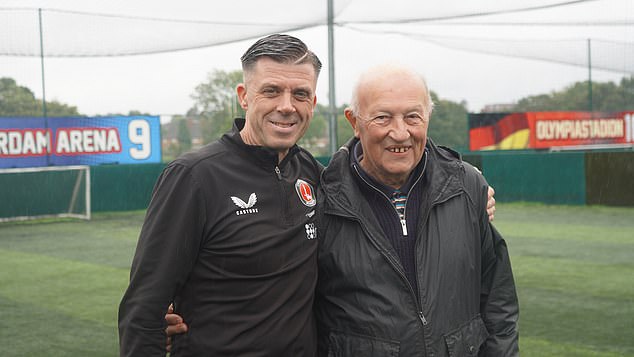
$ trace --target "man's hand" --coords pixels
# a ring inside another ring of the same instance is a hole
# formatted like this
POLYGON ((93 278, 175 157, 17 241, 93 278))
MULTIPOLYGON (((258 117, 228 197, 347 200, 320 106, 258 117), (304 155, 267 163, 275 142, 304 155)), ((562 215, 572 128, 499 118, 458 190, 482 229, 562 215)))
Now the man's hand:
POLYGON ((496 210, 495 205, 495 200, 494 196, 495 192, 493 188, 489 185, 488 190, 488 191, 487 212, 489 217, 489 222, 492 222, 494 218, 494 214, 496 210))
POLYGON ((173 305, 171 303, 165 316, 165 319, 168 325, 165 331, 167 336, 166 343, 166 351, 170 352, 172 347, 171 342, 171 336, 184 333, 188 331, 188 326, 184 322, 181 316, 174 313, 173 310, 173 305))

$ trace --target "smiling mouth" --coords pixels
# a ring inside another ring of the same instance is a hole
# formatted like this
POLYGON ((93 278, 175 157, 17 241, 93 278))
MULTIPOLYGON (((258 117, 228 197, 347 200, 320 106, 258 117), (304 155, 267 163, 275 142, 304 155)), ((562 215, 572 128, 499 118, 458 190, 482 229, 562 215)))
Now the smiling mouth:
POLYGON ((386 149, 389 151, 393 153, 404 153, 410 150, 412 148, 408 146, 406 147, 393 147, 386 149))
POLYGON ((273 125, 282 128, 289 128, 295 125, 295 123, 291 123, 277 122, 271 122, 273 125))

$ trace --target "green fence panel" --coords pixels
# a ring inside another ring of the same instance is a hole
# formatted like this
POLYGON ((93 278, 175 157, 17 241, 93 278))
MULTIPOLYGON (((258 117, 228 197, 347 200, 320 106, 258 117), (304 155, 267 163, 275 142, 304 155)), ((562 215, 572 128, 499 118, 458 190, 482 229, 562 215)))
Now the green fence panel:
POLYGON ((160 164, 116 165, 104 165, 91 167, 91 190, 92 212, 105 211, 120 211, 146 209, 155 183, 165 164, 160 164))
MULTIPOLYGON (((471 153, 463 155, 463 159, 480 168, 489 182, 496 189, 496 198, 499 202, 528 201, 556 204, 597 204, 634 206, 634 152, 608 152, 598 153, 566 152, 555 153, 519 152, 471 153)), ((153 187, 165 164, 144 164, 140 165, 105 165, 91 167, 91 183, 92 211, 119 211, 143 209, 147 208, 153 187)), ((320 162, 326 165, 331 157, 318 157, 320 162)))
POLYGON ((511 153, 501 152, 501 153, 482 154, 482 170, 487 180, 496 191, 496 198, 499 202, 522 201, 529 201, 556 204, 574 204, 583 205, 586 201, 586 190, 584 162, 584 153, 579 152, 573 153, 511 153))
POLYGON ((587 204, 615 205, 616 206, 634 206, 634 152, 600 152, 596 153, 586 153, 586 160, 587 204))

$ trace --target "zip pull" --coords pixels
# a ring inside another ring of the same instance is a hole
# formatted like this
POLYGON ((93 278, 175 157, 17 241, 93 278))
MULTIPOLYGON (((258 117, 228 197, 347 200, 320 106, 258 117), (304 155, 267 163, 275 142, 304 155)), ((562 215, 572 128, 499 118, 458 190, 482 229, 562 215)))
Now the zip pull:
POLYGON ((428 322, 425 317, 423 313, 421 312, 419 312, 419 317, 422 323, 422 324, 426 326, 428 323, 428 322))
POLYGON ((406 236, 408 235, 407 228, 407 226, 405 218, 404 218, 400 220, 400 222, 402 227, 403 235, 406 236))
POLYGON ((275 166, 275 172, 278 178, 278 180, 282 180, 281 172, 278 166, 275 166))

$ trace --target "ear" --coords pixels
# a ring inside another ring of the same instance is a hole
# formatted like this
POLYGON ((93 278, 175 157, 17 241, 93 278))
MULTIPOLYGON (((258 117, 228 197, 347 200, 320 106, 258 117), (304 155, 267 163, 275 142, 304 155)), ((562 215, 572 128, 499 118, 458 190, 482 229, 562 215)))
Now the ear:
POLYGON ((344 110, 344 114, 346 118, 352 127, 354 132, 354 136, 358 138, 359 138, 359 133, 357 120, 356 115, 355 117, 352 110, 349 106, 344 110))
POLYGON ((246 85, 243 83, 239 83, 236 88, 237 95, 240 105, 245 112, 246 112, 248 108, 247 97, 247 92, 246 85))

